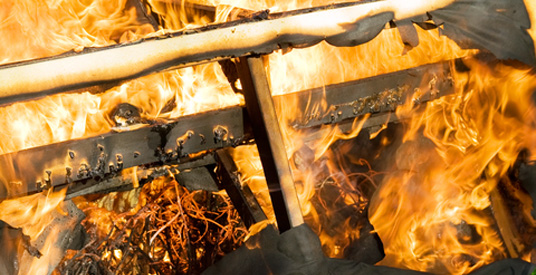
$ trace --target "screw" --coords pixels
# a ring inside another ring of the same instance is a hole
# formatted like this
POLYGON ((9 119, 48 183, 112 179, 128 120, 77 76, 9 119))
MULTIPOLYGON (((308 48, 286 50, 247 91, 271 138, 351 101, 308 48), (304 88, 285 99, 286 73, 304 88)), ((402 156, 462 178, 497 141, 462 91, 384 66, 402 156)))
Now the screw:
POLYGON ((222 126, 219 125, 215 127, 213 131, 214 135, 214 143, 217 143, 221 141, 226 141, 226 137, 225 137, 228 133, 228 129, 222 126))

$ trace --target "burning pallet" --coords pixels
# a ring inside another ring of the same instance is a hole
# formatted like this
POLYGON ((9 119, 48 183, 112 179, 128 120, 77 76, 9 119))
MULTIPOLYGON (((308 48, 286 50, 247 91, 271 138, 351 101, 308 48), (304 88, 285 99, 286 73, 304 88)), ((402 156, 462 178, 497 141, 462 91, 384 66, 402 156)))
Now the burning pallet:
MULTIPOLYGON (((339 84, 272 96, 266 56, 274 51, 310 47, 322 41, 338 47, 355 46, 370 41, 388 24, 398 30, 407 50, 420 44, 414 24, 424 29, 441 28, 442 32, 464 47, 486 49, 500 59, 516 59, 529 65, 535 64, 533 43, 526 30, 530 22, 522 2, 488 5, 479 1, 464 3, 460 1, 415 1, 415 10, 404 9, 393 1, 347 3, 280 13, 242 11, 237 20, 101 48, 92 48, 57 56, 0 66, 0 101, 5 104, 33 98, 91 88, 97 91, 158 71, 210 62, 219 61, 233 91, 244 95, 245 105, 228 107, 167 119, 146 118, 138 107, 128 104, 120 104, 107 116, 114 124, 111 132, 7 153, 0 156, 1 178, 0 199, 11 199, 30 194, 62 190, 70 198, 91 194, 134 189, 163 176, 172 176, 175 180, 172 188, 162 187, 150 199, 156 201, 170 200, 169 192, 175 191, 178 203, 168 207, 180 207, 186 198, 201 204, 213 200, 227 211, 225 217, 231 220, 237 220, 224 197, 197 197, 176 183, 182 183, 191 189, 226 190, 243 223, 249 227, 270 217, 275 219, 280 233, 299 227, 308 237, 291 167, 300 165, 289 163, 276 109, 292 102, 297 110, 291 121, 285 120, 294 129, 311 133, 304 144, 321 141, 335 129, 356 134, 363 129, 369 129, 374 137, 389 123, 411 118, 422 103, 456 94, 456 76, 470 69, 460 60, 444 61, 339 84), (272 203, 273 216, 264 212, 249 187, 241 182, 235 162, 230 155, 230 148, 243 147, 254 143, 258 148, 272 203), (472 30, 474 21, 484 17, 485 22, 503 27, 500 35, 472 30), (460 14, 478 10, 485 15, 449 16, 454 11, 460 14), (459 25, 471 26, 466 33, 461 33, 459 25), (136 174, 136 179, 125 180, 125 174, 136 174)), ((133 216, 128 215, 128 221, 114 226, 106 240, 116 238, 121 241, 105 249, 115 252, 117 270, 123 269, 126 257, 123 250, 115 249, 127 238, 130 246, 136 246, 136 241, 152 244, 173 221, 182 218, 181 231, 189 224, 182 209, 175 215, 154 203, 149 203, 133 216), (126 228, 144 228, 142 219, 167 219, 149 230, 125 235, 126 228)), ((526 253, 527 247, 517 241, 517 234, 509 225, 509 216, 502 207, 501 196, 491 190, 493 213, 508 252, 512 258, 526 253)), ((96 250, 70 256, 72 260, 62 267, 66 271, 102 272, 103 266, 82 267, 86 263, 97 260, 96 250)), ((143 254, 147 258, 142 261, 155 265, 137 272, 164 271, 170 264, 182 261, 167 254, 143 254)), ((379 249, 377 239, 366 217, 362 215, 360 236, 372 236, 374 249, 379 249)), ((471 240, 479 234, 463 220, 454 226, 471 240)), ((352 260, 375 264, 382 256, 363 260, 363 251, 352 260)), ((191 245, 190 240, 181 239, 179 234, 170 237, 182 247, 191 245)), ((233 240, 225 252, 235 249, 242 241, 233 240)), ((245 229, 238 227, 233 235, 245 233, 245 229)), ((161 246, 175 246, 159 238, 161 246)), ((203 5, 205 12, 213 13, 213 9, 203 5)), ((476 263, 462 270, 477 268, 476 263)), ((62 248, 67 249, 72 242, 66 242, 62 248)), ((366 211, 369 206, 351 211, 366 211)), ((26 242, 29 251, 35 248, 26 242)))

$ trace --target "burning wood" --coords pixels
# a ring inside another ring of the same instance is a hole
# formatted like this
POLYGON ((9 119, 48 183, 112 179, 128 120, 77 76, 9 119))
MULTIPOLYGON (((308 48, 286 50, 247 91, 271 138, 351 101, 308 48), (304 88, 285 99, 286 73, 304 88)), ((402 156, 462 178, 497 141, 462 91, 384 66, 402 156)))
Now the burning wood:
MULTIPOLYGON (((241 107, 232 107, 224 109, 182 117, 173 122, 151 122, 155 125, 140 125, 138 129, 107 134, 96 137, 53 144, 21 151, 0 156, 0 163, 3 173, 0 177, 4 190, 0 198, 18 196, 72 183, 79 182, 88 187, 104 179, 121 173, 123 169, 141 165, 159 165, 172 162, 186 162, 188 155, 208 150, 239 145, 250 137, 248 121, 243 119, 244 111, 241 107), (26 164, 30 159, 32 163, 31 168, 26 164)), ((315 89, 273 97, 276 105, 287 104, 294 101, 300 110, 293 124, 298 128, 304 128, 340 122, 367 114, 392 111, 408 99, 418 102, 424 102, 452 92, 452 79, 449 64, 445 62, 352 82, 328 86, 323 89, 315 89), (313 103, 319 104, 324 101, 323 109, 315 108, 313 103), (325 92, 326 98, 322 99, 325 92)), ((131 114, 130 118, 123 115, 122 120, 141 123, 141 118, 131 114)), ((368 127, 379 125, 386 123, 386 118, 379 118, 375 125, 370 119, 368 127)))
POLYGON ((526 30, 531 24, 522 1, 495 1, 492 8, 482 1, 472 0, 468 2, 449 0, 436 1, 412 0, 411 3, 388 0, 383 1, 338 5, 269 16, 268 12, 258 14, 251 19, 169 34, 162 38, 156 38, 99 49, 88 49, 83 53, 70 53, 55 57, 5 65, 0 68, 0 95, 4 103, 52 94, 67 90, 79 89, 111 82, 115 83, 174 67, 184 67, 206 62, 233 57, 255 54, 268 54, 278 49, 310 47, 324 40, 333 45, 344 47, 359 45, 373 39, 384 27, 388 22, 422 21, 421 17, 431 16, 437 26, 444 25, 443 33, 451 37, 463 47, 474 47, 489 50, 499 58, 506 59, 517 59, 528 64, 535 64, 534 45, 526 30), (480 29, 489 29, 489 25, 480 26, 484 23, 497 26, 501 30, 498 35, 494 30, 481 32, 480 29), (456 17, 448 16, 454 12, 461 15, 456 17), (459 28, 475 28, 462 32, 459 28))
MULTIPOLYGON (((373 229, 354 222, 356 217, 363 217, 372 191, 364 192, 358 184, 366 181, 370 189, 379 189, 373 199, 371 213, 376 230, 385 241, 387 258, 383 263, 426 271, 468 272, 505 256, 505 247, 511 255, 526 255, 502 228, 495 230, 493 218, 485 215, 496 194, 495 186, 523 146, 533 152, 534 126, 529 91, 534 91, 533 71, 505 68, 510 73, 492 75, 469 61, 468 73, 452 71, 455 83, 443 65, 432 65, 373 79, 342 84, 275 98, 287 148, 277 144, 281 150, 290 152, 300 202, 294 209, 302 208, 308 222, 320 237, 325 253, 332 257, 347 256, 348 245, 373 229), (384 129, 394 116, 408 118, 407 131, 396 135, 401 141, 387 155, 394 168, 378 181, 378 172, 354 173, 347 165, 375 167, 355 159, 370 148, 350 151, 341 149, 346 143, 337 140, 354 138, 366 125, 377 127, 370 136, 381 149, 394 142, 384 129), (443 90, 456 92, 430 102, 415 115, 414 104, 438 97, 443 90), (318 100, 325 91, 326 99, 314 107, 309 99, 318 100), (337 127, 322 127, 335 122, 337 127), (335 197, 325 201, 324 194, 335 197), (501 243, 498 231, 507 243, 501 243)), ((523 1, 410 1, 411 9, 404 2, 385 1, 345 4, 277 14, 259 13, 248 19, 105 48, 9 65, 0 68, 0 79, 6 83, 2 103, 105 83, 113 83, 152 72, 230 57, 269 53, 276 49, 307 47, 324 40, 336 46, 355 45, 372 38, 388 23, 398 26, 402 38, 408 49, 418 44, 413 22, 423 28, 437 27, 463 47, 486 49, 499 58, 520 60, 528 64, 534 63, 534 46, 526 30, 530 25, 523 1)), ((111 121, 117 123, 115 130, 128 132, 108 133, 102 128, 100 137, 86 138, 94 132, 77 135, 78 139, 4 155, 7 195, 20 195, 46 188, 70 185, 72 196, 123 187, 119 175, 127 167, 142 165, 140 174, 148 174, 148 182, 159 176, 174 176, 176 180, 187 179, 186 169, 170 173, 177 165, 214 167, 216 159, 206 161, 196 153, 205 150, 209 159, 214 149, 236 145, 250 137, 249 122, 243 119, 244 109, 237 106, 211 111, 213 120, 197 109, 185 117, 162 120, 159 113, 167 109, 169 98, 159 96, 167 82, 157 89, 159 95, 143 100, 148 105, 157 101, 156 114, 149 119, 139 116, 144 110, 119 101, 109 105, 120 104, 111 121), (39 160, 35 171, 25 170, 30 160, 39 160), (100 183, 84 190, 83 184, 100 183), (193 158, 180 158, 184 154, 195 154, 193 158), (174 167, 154 168, 167 163, 174 167)), ((158 196, 146 184, 144 191, 153 201, 140 203, 138 214, 112 215, 119 218, 115 227, 110 223, 95 224, 113 227, 100 233, 110 234, 102 245, 92 244, 63 265, 67 270, 83 271, 85 263, 98 263, 94 270, 105 271, 104 262, 117 272, 130 268, 147 273, 145 262, 155 269, 184 266, 185 256, 192 261, 187 265, 199 267, 199 255, 211 265, 212 259, 204 248, 184 249, 190 239, 185 230, 187 196, 191 194, 172 180, 158 196), (158 240, 164 234, 182 247, 158 240), (94 256, 103 250, 107 252, 104 257, 94 256)), ((192 216, 201 220, 201 229, 212 226, 205 236, 226 236, 233 245, 241 242, 244 231, 237 224, 237 214, 226 207, 228 200, 222 195, 224 211, 230 226, 222 226, 221 213, 210 217, 211 209, 197 210, 206 203, 197 201, 192 216)), ((325 263, 318 240, 298 228, 283 237, 281 248, 284 252, 303 252, 304 244, 293 245, 295 231, 309 237, 313 258, 325 263)), ((239 166, 225 165, 220 150, 217 163, 237 190, 244 190, 238 180, 254 179, 239 166)), ((304 261, 310 269, 319 270, 324 267, 304 261)), ((264 218, 258 214, 244 223, 249 224, 264 218)), ((204 167, 197 176, 211 174, 204 167)), ((103 213, 87 207, 88 212, 97 215, 103 213)), ((273 249, 274 242, 259 249, 273 249)), ((208 238, 209 247, 215 244, 214 239, 208 238)), ((284 92, 303 89, 284 88, 284 92)), ((249 203, 247 197, 234 196, 249 203)), ((146 91, 144 85, 135 92, 146 91)), ((450 59, 459 55, 445 54, 450 59)), ((138 185, 132 179, 128 185, 138 185)), ((273 213, 266 214, 273 221, 273 213)))
POLYGON ((167 274, 171 272, 199 273, 224 255, 238 248, 247 232, 226 195, 204 191, 188 191, 172 179, 162 178, 143 188, 140 200, 148 203, 138 207, 135 212, 98 208, 95 202, 87 202, 83 208, 88 218, 85 222, 89 232, 90 241, 78 252, 72 251, 57 268, 58 274, 131 274, 135 272, 142 274, 167 274))

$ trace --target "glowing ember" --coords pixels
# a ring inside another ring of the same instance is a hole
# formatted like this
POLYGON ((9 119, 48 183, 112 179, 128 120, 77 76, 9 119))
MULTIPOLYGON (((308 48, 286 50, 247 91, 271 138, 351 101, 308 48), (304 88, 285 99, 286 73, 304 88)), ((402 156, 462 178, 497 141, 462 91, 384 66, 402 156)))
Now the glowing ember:
POLYGON ((88 218, 84 221, 92 241, 83 249, 75 255, 71 255, 59 265, 59 273, 73 272, 78 274, 114 272, 116 274, 130 274, 134 270, 144 274, 167 274, 171 272, 198 273, 224 255, 239 247, 246 231, 225 193, 210 193, 206 191, 189 191, 177 183, 173 178, 161 177, 146 185, 140 190, 117 194, 111 193, 94 201, 79 199, 78 204, 84 211, 88 218))

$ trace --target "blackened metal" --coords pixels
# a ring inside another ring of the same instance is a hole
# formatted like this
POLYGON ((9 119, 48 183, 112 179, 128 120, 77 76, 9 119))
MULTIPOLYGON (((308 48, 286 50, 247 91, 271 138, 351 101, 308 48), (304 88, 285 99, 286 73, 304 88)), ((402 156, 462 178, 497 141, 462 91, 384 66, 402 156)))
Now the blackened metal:
POLYGON ((215 192, 219 191, 216 181, 207 167, 203 166, 189 169, 182 169, 179 173, 175 174, 175 178, 177 182, 186 187, 190 191, 199 190, 203 190, 211 192, 215 192))
POLYGON ((235 208, 238 212, 243 222, 248 228, 255 223, 268 219, 267 218, 251 190, 247 184, 242 184, 238 170, 236 165, 229 153, 227 149, 221 149, 216 151, 217 160, 218 164, 216 174, 218 180, 216 181, 220 186, 221 189, 225 189, 231 200, 235 208))
POLYGON ((141 117, 139 108, 135 106, 128 103, 121 103, 113 110, 113 114, 111 116, 116 124, 116 126, 127 126, 137 124, 139 124, 143 122, 141 117))
POLYGON ((134 172, 131 172, 137 176, 128 176, 126 177, 121 174, 117 174, 102 181, 96 181, 92 179, 74 182, 68 185, 66 199, 70 199, 79 196, 90 194, 115 192, 118 191, 125 191, 140 187, 158 177, 162 176, 166 176, 170 174, 177 174, 181 171, 207 166, 214 166, 216 162, 212 153, 190 158, 179 159, 179 164, 175 164, 155 167, 138 167, 134 172))
POLYGON ((262 57, 249 57, 245 58, 240 58, 238 64, 238 70, 242 86, 247 109, 256 143, 261 160, 279 230, 283 232, 300 225, 304 222, 294 183, 279 124, 276 114, 272 97, 263 62, 262 57))

